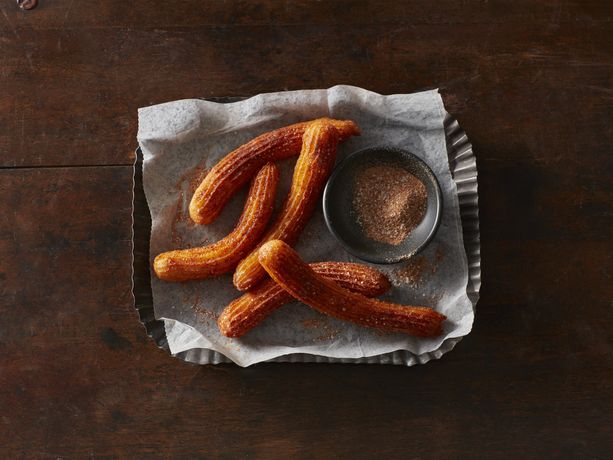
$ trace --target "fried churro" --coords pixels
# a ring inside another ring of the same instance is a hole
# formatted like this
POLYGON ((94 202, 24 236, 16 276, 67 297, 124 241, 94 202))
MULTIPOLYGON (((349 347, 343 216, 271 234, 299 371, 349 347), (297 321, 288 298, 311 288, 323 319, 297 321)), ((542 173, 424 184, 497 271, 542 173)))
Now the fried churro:
POLYGON ((351 292, 317 274, 314 270, 301 260, 297 253, 285 242, 278 240, 266 242, 259 250, 258 254, 260 263, 275 282, 297 299, 323 313, 337 318, 380 330, 401 332, 421 337, 433 337, 442 334, 442 324, 446 317, 430 308, 400 305, 368 298, 362 295, 351 292))
MULTIPOLYGON (((233 301, 224 309, 218 320, 219 329, 225 336, 234 338, 241 337, 258 325, 272 313, 285 304, 295 299, 273 280, 268 279, 233 301)), ((310 263, 311 268, 318 274, 346 289, 359 293, 368 297, 376 297, 386 292, 390 287, 390 283, 384 275, 371 267, 354 263, 332 262, 310 263)))
POLYGON ((222 274, 231 271, 238 263, 258 242, 267 225, 273 210, 275 193, 279 179, 279 170, 273 162, 264 165, 252 181, 243 212, 238 223, 233 231, 221 240, 213 244, 203 247, 171 251, 160 254, 155 258, 153 266, 156 274, 160 279, 168 281, 185 281, 205 278, 222 274))
POLYGON ((308 221, 317 204, 326 182, 334 166, 339 138, 339 132, 328 119, 319 119, 310 123, 304 132, 301 152, 295 166, 291 188, 280 215, 263 238, 261 243, 243 260, 238 265, 233 278, 234 285, 239 290, 244 291, 252 288, 264 278, 266 273, 258 261, 258 248, 267 241, 278 239, 292 245, 296 242, 300 233, 308 221))
MULTIPOLYGON (((265 133, 238 148, 230 153, 211 169, 196 190, 191 200, 189 208, 190 217, 198 224, 207 224, 215 220, 227 202, 267 162, 279 160, 299 154, 301 148, 303 135, 310 122, 302 122, 265 133)), ((360 135, 359 127, 351 120, 337 120, 328 118, 321 120, 326 120, 338 130, 340 140, 344 140, 353 135, 360 135)))

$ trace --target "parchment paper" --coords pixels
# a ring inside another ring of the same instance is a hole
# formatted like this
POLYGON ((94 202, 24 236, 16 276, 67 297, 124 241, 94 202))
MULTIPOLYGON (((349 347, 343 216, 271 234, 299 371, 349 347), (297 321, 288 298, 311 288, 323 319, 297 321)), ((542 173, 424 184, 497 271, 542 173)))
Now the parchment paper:
MULTIPOLYGON (((395 282, 395 286, 384 298, 400 303, 430 306, 447 315, 444 334, 436 339, 418 339, 402 334, 374 331, 324 316, 297 302, 281 308, 258 327, 241 339, 229 339, 219 334, 215 319, 228 302, 239 295, 231 284, 231 275, 190 283, 166 283, 152 276, 151 283, 156 318, 164 320, 170 349, 173 354, 193 348, 205 348, 217 351, 243 366, 290 354, 302 353, 339 358, 363 358, 404 349, 419 355, 437 350, 446 339, 461 337, 470 332, 474 317, 473 307, 466 293, 468 277, 466 255, 463 244, 456 187, 450 175, 443 126, 445 110, 438 91, 384 96, 355 87, 337 86, 326 90, 311 90, 263 94, 237 103, 221 104, 198 100, 183 100, 140 109, 138 140, 144 155, 143 185, 152 217, 151 260, 162 251, 211 243, 221 238, 233 228, 244 204, 245 192, 238 194, 226 207, 219 219, 207 227, 191 224, 187 210, 192 191, 203 171, 210 168, 229 152, 261 133, 295 122, 325 116, 354 119, 362 129, 362 136, 350 139, 339 147, 337 162, 353 151, 368 147, 384 145, 404 148, 418 155, 431 167, 441 184, 444 201, 442 222, 436 237, 422 254, 427 267, 417 283, 402 283, 398 274, 399 266, 377 266, 395 282)), ((338 244, 326 227, 319 206, 295 247, 306 261, 334 260, 357 261, 338 244)), ((280 206, 289 188, 295 158, 281 161, 282 179, 276 202, 280 206)))

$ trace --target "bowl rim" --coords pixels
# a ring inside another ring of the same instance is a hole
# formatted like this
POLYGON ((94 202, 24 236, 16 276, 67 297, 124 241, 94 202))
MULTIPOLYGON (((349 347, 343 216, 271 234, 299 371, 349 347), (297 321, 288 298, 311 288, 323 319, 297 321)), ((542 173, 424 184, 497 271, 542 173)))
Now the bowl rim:
POLYGON ((390 146, 376 146, 365 148, 351 153, 344 158, 340 163, 336 165, 325 186, 322 198, 322 206, 325 223, 328 229, 339 243, 352 255, 364 261, 376 264, 387 265, 399 263, 410 259, 419 253, 431 242, 439 228, 441 223, 443 210, 443 199, 440 184, 435 174, 426 162, 420 157, 408 150, 401 148, 390 146), (332 200, 330 191, 335 181, 346 167, 357 159, 366 155, 383 151, 406 157, 412 157, 415 161, 422 168, 434 187, 436 200, 436 207, 434 221, 426 237, 417 247, 410 252, 391 257, 380 258, 372 253, 366 254, 356 251, 343 237, 337 230, 331 221, 329 204, 332 200))

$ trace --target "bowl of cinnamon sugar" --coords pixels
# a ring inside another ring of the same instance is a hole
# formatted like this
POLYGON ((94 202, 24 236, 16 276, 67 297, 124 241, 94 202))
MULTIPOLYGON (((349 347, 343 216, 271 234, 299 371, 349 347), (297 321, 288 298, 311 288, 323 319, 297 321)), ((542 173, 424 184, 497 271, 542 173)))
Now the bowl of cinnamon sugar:
POLYGON ((326 223, 330 231, 349 252, 360 259, 377 264, 389 264, 407 260, 423 249, 433 238, 440 224, 443 203, 441 190, 435 175, 425 162, 410 152, 396 148, 378 147, 359 151, 350 155, 337 166, 328 180, 323 197, 323 210, 326 223))

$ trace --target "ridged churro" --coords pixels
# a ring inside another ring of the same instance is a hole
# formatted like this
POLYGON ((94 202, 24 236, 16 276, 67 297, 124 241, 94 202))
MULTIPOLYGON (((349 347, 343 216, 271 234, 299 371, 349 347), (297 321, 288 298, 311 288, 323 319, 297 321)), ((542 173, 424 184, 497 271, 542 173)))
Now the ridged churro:
POLYGON ((446 317, 430 308, 400 305, 368 298, 347 290, 319 275, 301 259, 293 249, 283 241, 273 240, 263 245, 258 252, 260 262, 272 279, 295 298, 325 314, 361 325, 385 331, 401 332, 421 337, 433 337, 442 334, 442 324, 446 317))
POLYGON ((252 181, 243 212, 237 225, 233 231, 221 240, 213 244, 203 247, 171 251, 160 254, 155 258, 153 266, 156 274, 160 279, 168 281, 185 281, 205 278, 226 273, 235 268, 238 263, 258 242, 267 225, 273 210, 275 194, 279 179, 279 170, 274 163, 265 164, 252 181))
MULTIPOLYGON (((272 313, 285 304, 295 299, 273 280, 268 279, 233 301, 224 309, 218 320, 219 329, 225 336, 234 338, 241 337, 259 324, 272 313)), ((390 283, 385 275, 370 267, 361 264, 337 262, 322 262, 309 265, 316 273, 344 288, 359 293, 368 297, 376 297, 386 292, 390 287, 390 283)))
MULTIPOLYGON (((198 224, 207 224, 213 221, 220 213, 226 203, 243 185, 247 183, 260 168, 268 162, 284 159, 300 153, 304 131, 310 122, 302 122, 278 129, 261 135, 231 152, 212 168, 203 180, 192 197, 189 208, 190 217, 198 224)), ((359 128, 353 121, 345 120, 325 119, 338 130, 340 140, 344 140, 353 135, 359 135, 359 128)))
POLYGON ((261 243, 237 266, 233 280, 235 287, 239 290, 244 291, 252 288, 264 278, 266 274, 259 262, 257 252, 259 247, 267 241, 278 239, 293 245, 313 212, 334 165, 339 137, 338 131, 328 119, 319 119, 310 123, 304 132, 301 152, 295 166, 292 183, 289 194, 277 219, 263 238, 261 243))

